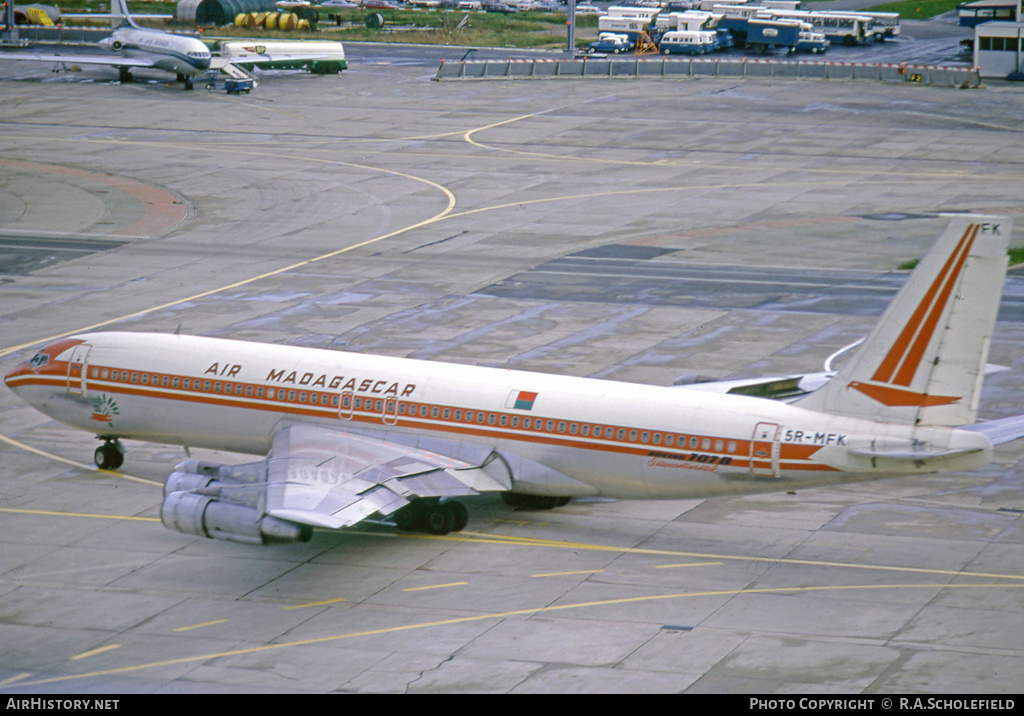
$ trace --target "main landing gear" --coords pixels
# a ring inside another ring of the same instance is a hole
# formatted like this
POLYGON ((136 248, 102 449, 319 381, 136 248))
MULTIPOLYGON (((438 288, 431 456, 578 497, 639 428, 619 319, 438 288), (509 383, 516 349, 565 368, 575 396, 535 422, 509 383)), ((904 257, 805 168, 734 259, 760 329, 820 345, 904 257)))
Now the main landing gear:
POLYGON ((121 467, 124 461, 125 451, 119 440, 115 438, 100 438, 105 440, 104 444, 96 449, 94 456, 94 461, 98 468, 106 470, 115 470, 121 467))
MULTIPOLYGON (((396 526, 403 531, 422 531, 437 535, 444 535, 449 533, 462 531, 468 523, 468 510, 461 502, 450 500, 443 501, 437 498, 420 498, 413 501, 396 511, 393 516, 396 526)), ((505 503, 514 508, 547 510, 566 505, 571 501, 571 497, 530 495, 505 492, 500 494, 505 503)))
POLYGON ((502 492, 501 497, 506 504, 514 508, 537 509, 547 510, 567 505, 571 501, 571 497, 521 494, 509 492, 502 492))
POLYGON ((395 522, 399 529, 405 531, 424 531, 437 535, 444 535, 450 532, 462 531, 468 523, 468 509, 460 502, 450 500, 442 502, 437 499, 416 499, 394 513, 395 522))

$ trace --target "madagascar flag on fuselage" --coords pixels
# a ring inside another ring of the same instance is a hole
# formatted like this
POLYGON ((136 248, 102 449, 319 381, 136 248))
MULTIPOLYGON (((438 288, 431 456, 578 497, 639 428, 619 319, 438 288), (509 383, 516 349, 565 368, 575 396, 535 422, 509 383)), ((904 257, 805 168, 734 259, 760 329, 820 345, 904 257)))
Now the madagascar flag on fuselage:
POLYGON ((507 407, 520 410, 531 410, 538 394, 536 392, 518 391, 512 391, 507 402, 507 407))

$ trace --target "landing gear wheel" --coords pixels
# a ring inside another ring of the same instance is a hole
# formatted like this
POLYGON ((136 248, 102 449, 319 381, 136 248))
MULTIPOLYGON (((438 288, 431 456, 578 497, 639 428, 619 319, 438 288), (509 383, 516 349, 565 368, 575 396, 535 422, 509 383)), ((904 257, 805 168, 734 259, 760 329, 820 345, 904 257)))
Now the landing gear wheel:
POLYGON ((548 510, 566 505, 571 501, 571 497, 559 496, 531 495, 508 492, 502 492, 501 497, 506 504, 514 508, 520 508, 548 510))
POLYGON ((463 530, 468 523, 468 509, 460 502, 455 501, 439 502, 430 502, 422 500, 415 500, 394 513, 394 520, 397 527, 403 531, 421 530, 436 535, 442 535, 463 530))
POLYGON ((521 494, 509 492, 501 492, 500 494, 503 502, 507 505, 513 508, 526 507, 527 505, 527 496, 521 494))
POLYGON ((454 515, 454 523, 452 527, 452 531, 459 532, 465 528, 468 523, 468 510, 462 503, 455 501, 444 503, 443 505, 451 509, 454 515))
POLYGON ((424 517, 424 527, 427 532, 437 535, 445 535, 453 530, 455 523, 455 514, 448 504, 438 504, 427 511, 424 517))
POLYGON ((399 530, 404 531, 413 531, 418 529, 423 520, 423 516, 419 502, 414 501, 402 507, 394 513, 394 517, 395 523, 399 530))
POLYGON ((97 448, 94 454, 94 461, 98 468, 106 470, 115 470, 121 467, 124 461, 124 450, 116 440, 107 440, 103 445, 97 448))

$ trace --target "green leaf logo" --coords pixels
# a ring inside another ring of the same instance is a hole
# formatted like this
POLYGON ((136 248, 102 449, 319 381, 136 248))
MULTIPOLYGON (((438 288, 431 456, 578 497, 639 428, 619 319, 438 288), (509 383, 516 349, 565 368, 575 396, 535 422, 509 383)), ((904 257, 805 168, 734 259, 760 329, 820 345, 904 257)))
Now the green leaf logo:
POLYGON ((93 411, 91 418, 96 421, 111 424, 115 415, 119 415, 119 410, 116 401, 105 394, 94 398, 92 407, 93 411))

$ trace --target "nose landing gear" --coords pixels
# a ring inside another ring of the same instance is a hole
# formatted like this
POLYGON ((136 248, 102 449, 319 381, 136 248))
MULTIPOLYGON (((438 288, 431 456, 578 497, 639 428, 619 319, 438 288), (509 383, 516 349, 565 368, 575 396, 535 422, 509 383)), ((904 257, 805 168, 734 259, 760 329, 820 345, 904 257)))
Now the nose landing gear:
POLYGON ((98 468, 106 470, 115 470, 121 467, 124 461, 125 451, 119 440, 115 438, 100 438, 105 440, 104 444, 96 449, 94 456, 94 461, 98 468))

